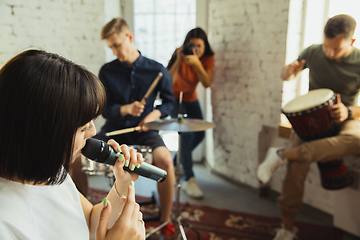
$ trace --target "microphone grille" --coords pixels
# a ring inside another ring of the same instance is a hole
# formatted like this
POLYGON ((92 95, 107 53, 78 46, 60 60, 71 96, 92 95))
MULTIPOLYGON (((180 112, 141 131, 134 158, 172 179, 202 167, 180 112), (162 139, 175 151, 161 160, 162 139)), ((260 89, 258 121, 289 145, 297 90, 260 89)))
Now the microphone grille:
POLYGON ((98 159, 98 158, 104 147, 105 146, 103 141, 92 138, 88 138, 84 147, 82 150, 82 154, 87 158, 94 160, 98 159))

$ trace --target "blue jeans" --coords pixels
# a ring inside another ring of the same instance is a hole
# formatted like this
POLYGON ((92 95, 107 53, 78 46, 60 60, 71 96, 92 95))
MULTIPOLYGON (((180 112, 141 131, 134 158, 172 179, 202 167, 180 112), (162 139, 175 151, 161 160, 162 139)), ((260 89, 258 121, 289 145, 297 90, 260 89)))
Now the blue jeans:
MULTIPOLYGON (((181 133, 181 157, 180 161, 183 168, 184 174, 184 179, 187 180, 194 176, 192 168, 193 165, 192 152, 200 142, 204 139, 205 133, 203 130, 198 132, 185 132, 181 133)), ((200 105, 198 100, 192 102, 182 102, 182 113, 187 114, 187 118, 196 119, 204 119, 201 110, 200 105)), ((171 118, 177 118, 179 111, 179 103, 177 100, 171 114, 171 118)), ((176 164, 176 155, 173 162, 176 164)))

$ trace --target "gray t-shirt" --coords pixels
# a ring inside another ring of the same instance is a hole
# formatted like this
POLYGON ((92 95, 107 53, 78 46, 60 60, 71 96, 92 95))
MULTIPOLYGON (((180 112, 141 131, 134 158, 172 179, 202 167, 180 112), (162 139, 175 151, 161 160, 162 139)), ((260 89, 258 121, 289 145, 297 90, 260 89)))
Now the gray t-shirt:
POLYGON ((322 49, 322 44, 317 45, 312 45, 305 49, 299 56, 298 61, 305 59, 306 61, 304 68, 309 68, 309 90, 312 90, 322 88, 327 88, 341 95, 341 100, 346 106, 357 105, 357 101, 360 88, 360 49, 355 48, 349 56, 345 58, 340 62, 334 62, 327 59, 322 49))

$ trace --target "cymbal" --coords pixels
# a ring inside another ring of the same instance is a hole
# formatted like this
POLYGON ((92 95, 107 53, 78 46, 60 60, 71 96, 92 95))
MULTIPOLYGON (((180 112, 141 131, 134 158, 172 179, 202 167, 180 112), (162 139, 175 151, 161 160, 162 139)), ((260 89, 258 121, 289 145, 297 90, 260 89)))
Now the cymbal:
POLYGON ((203 131, 207 129, 214 128, 216 125, 213 123, 208 122, 200 119, 195 119, 186 118, 182 119, 162 119, 151 122, 144 124, 144 126, 152 130, 165 130, 169 131, 186 132, 190 132, 203 131))

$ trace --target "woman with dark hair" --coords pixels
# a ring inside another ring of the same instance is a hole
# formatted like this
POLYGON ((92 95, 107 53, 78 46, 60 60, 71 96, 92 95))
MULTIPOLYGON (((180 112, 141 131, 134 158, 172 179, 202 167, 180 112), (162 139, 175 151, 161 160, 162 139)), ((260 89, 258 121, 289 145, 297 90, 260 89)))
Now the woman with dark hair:
MULTIPOLYGON (((205 88, 211 86, 213 72, 214 60, 214 53, 212 50, 208 41, 206 33, 200 28, 194 28, 187 33, 183 45, 177 49, 172 56, 167 67, 172 77, 174 96, 178 101, 172 111, 171 115, 173 118, 178 116, 180 93, 183 92, 182 103, 182 114, 186 114, 190 118, 199 119, 203 119, 203 118, 196 90, 198 83, 201 82, 205 88)), ((202 198, 203 194, 196 181, 192 168, 192 152, 203 139, 205 134, 203 130, 202 132, 186 133, 182 133, 181 144, 181 158, 180 160, 183 167, 185 181, 182 187, 183 191, 189 196, 195 198, 202 198)))
MULTIPOLYGON (((134 182, 139 176, 123 170, 124 160, 119 158, 114 167, 114 173, 117 180, 102 204, 92 205, 83 195, 79 193, 67 172, 69 165, 85 145, 86 139, 95 135, 96 131, 92 120, 101 114, 106 104, 105 90, 98 78, 83 67, 55 54, 37 50, 27 50, 10 59, 0 70, 0 203, 0 239, 87 239, 91 238, 102 239, 145 239, 145 231, 141 213, 135 199, 134 182)), ((135 165, 142 164, 141 156, 129 150, 125 144, 121 146, 111 139, 108 144, 124 154, 124 158, 135 165)))

